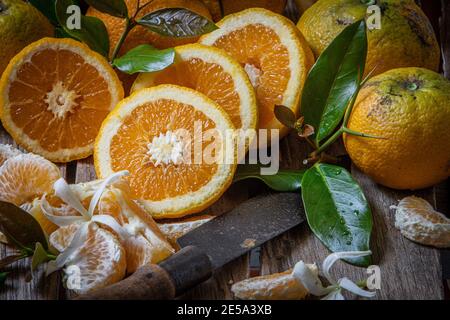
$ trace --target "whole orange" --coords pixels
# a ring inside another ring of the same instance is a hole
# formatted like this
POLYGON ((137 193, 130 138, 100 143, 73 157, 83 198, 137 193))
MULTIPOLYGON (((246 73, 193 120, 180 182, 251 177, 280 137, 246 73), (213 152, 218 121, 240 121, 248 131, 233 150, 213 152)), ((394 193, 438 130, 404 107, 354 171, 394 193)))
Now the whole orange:
POLYGON ((450 82, 438 73, 422 68, 401 68, 391 70, 375 77, 368 81, 359 94, 348 124, 349 129, 379 137, 383 139, 366 138, 345 134, 344 141, 347 150, 353 162, 364 172, 380 184, 397 189, 418 189, 428 187, 445 180, 450 174, 450 82))
POLYGON ((208 7, 215 21, 219 20, 224 16, 241 11, 246 9, 255 7, 267 9, 280 14, 282 13, 286 6, 287 0, 202 0, 208 7))

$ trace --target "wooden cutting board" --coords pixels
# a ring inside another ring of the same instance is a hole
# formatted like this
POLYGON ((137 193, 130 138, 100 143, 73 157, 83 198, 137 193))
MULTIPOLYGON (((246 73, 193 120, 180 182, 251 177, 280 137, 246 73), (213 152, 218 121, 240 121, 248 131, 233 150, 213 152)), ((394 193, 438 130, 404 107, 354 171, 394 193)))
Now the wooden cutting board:
MULTIPOLYGON (((348 167, 354 177, 361 185, 370 203, 374 218, 374 232, 371 240, 374 262, 381 269, 381 289, 377 294, 377 299, 444 299, 445 295, 442 277, 441 251, 415 244, 401 236, 394 226, 394 212, 389 208, 404 197, 412 194, 425 198, 440 211, 450 215, 450 182, 448 181, 432 188, 415 192, 399 192, 377 185, 348 162, 348 167)), ((311 232, 306 224, 304 224, 271 241, 253 253, 252 266, 259 253, 260 274, 268 274, 283 271, 292 267, 299 259, 311 263, 316 262, 320 264, 329 253, 311 232)), ((66 299, 66 294, 57 273, 45 278, 41 272, 29 283, 24 282, 29 265, 29 261, 23 261, 10 268, 11 274, 4 289, 0 289, 0 299, 66 299)), ((212 279, 194 289, 183 297, 187 299, 232 299, 230 287, 233 283, 250 277, 250 260, 248 255, 240 258, 217 271, 212 279)), ((443 52, 443 71, 450 80, 450 1, 444 0, 438 1, 423 1, 424 11, 428 14, 440 38, 443 52)), ((222 214, 248 198, 265 190, 258 182, 241 182, 232 186, 220 200, 206 211, 211 214, 222 214)), ((281 141, 282 168, 298 169, 303 168, 302 162, 310 152, 307 145, 293 134, 281 141)), ((92 180, 96 178, 91 158, 59 166, 68 183, 78 183, 92 180)), ((356 281, 367 278, 366 270, 339 262, 334 269, 335 275, 346 276, 356 281)), ((297 22, 298 12, 293 1, 289 1, 285 14, 297 22)), ((15 144, 6 132, 0 127, 0 143, 15 144)), ((335 155, 345 156, 345 150, 338 143, 333 150, 335 155)), ((0 258, 5 256, 11 251, 1 244, 0 249, 0 258)))

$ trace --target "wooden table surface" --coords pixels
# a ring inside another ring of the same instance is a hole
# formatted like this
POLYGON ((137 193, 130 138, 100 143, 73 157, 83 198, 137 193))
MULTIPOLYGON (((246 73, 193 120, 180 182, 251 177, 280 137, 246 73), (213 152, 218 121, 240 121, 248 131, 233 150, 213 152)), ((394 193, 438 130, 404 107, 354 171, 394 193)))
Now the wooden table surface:
MULTIPOLYGON (((445 299, 444 286, 442 279, 441 251, 431 248, 418 245, 404 238, 394 226, 394 212, 389 208, 405 196, 413 194, 423 197, 443 213, 450 214, 449 197, 450 183, 448 181, 432 188, 415 192, 400 192, 379 186, 364 175, 347 160, 348 166, 356 180, 360 183, 371 205, 374 221, 373 235, 371 241, 374 263, 381 268, 381 289, 377 294, 377 299, 445 299)), ((310 263, 316 262, 320 264, 329 252, 310 231, 307 224, 303 224, 264 245, 253 254, 260 259, 260 274, 269 274, 286 270, 300 260, 310 263)), ((10 268, 11 274, 4 288, 0 290, 0 299, 66 299, 66 293, 60 281, 60 275, 54 274, 47 278, 40 271, 29 284, 24 280, 29 266, 29 261, 21 261, 10 268)), ((232 283, 250 277, 249 254, 230 263, 215 273, 213 278, 197 287, 181 298, 189 299, 232 299, 230 288, 232 283)), ((443 58, 443 72, 450 79, 450 1, 444 0, 422 1, 424 10, 430 17, 442 44, 443 58)), ((237 183, 230 188, 222 198, 206 212, 220 214, 264 190, 263 186, 255 181, 237 183)), ((281 140, 281 148, 282 167, 296 169, 303 168, 302 162, 310 151, 307 145, 293 134, 281 140)), ((96 178, 92 163, 92 158, 59 166, 68 183, 78 183, 92 180, 96 178)), ((337 275, 346 276, 356 281, 367 278, 366 270, 338 262, 334 269, 337 275)), ((285 12, 292 20, 297 21, 299 14, 291 0, 285 12)), ((0 143, 15 144, 8 134, 0 127, 0 143)), ((345 156, 345 151, 338 143, 334 148, 335 155, 345 156)), ((5 246, 0 246, 0 258, 11 252, 5 246)))

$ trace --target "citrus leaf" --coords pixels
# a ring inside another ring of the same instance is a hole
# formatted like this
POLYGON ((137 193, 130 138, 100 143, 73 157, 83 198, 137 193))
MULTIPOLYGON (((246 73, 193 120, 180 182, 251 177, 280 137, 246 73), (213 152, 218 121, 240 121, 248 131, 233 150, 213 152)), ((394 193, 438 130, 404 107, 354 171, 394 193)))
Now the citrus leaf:
POLYGON ((58 25, 58 21, 56 17, 55 8, 55 4, 56 0, 28 0, 28 2, 41 12, 54 26, 58 25))
POLYGON ((75 4, 73 0, 56 0, 55 7, 56 15, 59 23, 66 33, 72 37, 86 44, 93 50, 99 53, 105 57, 109 57, 109 38, 107 30, 104 24, 100 19, 93 17, 88 17, 81 14, 79 15, 80 21, 80 28, 72 28, 75 26, 69 26, 76 17, 72 15, 71 11, 66 10, 75 4))
POLYGON ((0 275, 0 287, 4 285, 6 279, 9 273, 7 272, 1 272, 0 275))
POLYGON ((36 243, 40 242, 47 250, 48 246, 45 234, 40 225, 32 215, 11 203, 0 201, 0 230, 7 238, 9 243, 16 246, 21 249, 32 251, 36 243))
POLYGON ((187 38, 196 37, 208 33, 217 29, 217 27, 213 22, 202 16, 187 9, 181 8, 166 8, 152 12, 137 20, 137 23, 148 28, 152 31, 164 36, 180 38, 187 38))
MULTIPOLYGON (((310 227, 315 234, 329 250, 334 252, 351 251, 365 251, 369 250, 369 244, 372 227, 372 217, 371 210, 363 193, 360 187, 353 179, 349 172, 338 166, 320 163, 318 163, 306 171, 302 180, 302 197, 308 222, 310 227)), ((349 260, 348 262, 360 266, 368 266, 370 263, 370 256, 349 260)))
POLYGON ((262 175, 261 172, 262 165, 239 165, 236 173, 234 178, 234 182, 241 181, 247 179, 257 179, 265 183, 267 186, 276 191, 283 192, 294 192, 300 190, 301 185, 301 181, 305 170, 287 170, 281 169, 274 175, 262 175))
POLYGON ((128 10, 126 5, 124 1, 122 0, 85 0, 85 2, 99 11, 103 12, 116 17, 123 18, 127 18, 128 16, 128 10))
POLYGON ((121 57, 114 60, 113 65, 123 72, 130 74, 141 72, 154 72, 159 71, 169 66, 174 62, 175 56, 175 51, 171 48, 163 50, 159 50, 149 45, 141 45, 131 50, 121 57))
POLYGON ((309 73, 303 90, 301 103, 302 109, 302 114, 305 119, 305 123, 315 128, 315 141, 317 145, 334 131, 341 121, 352 96, 356 93, 364 71, 367 53, 367 39, 365 22, 361 20, 345 28, 322 53, 309 73))
POLYGON ((46 251, 41 243, 37 242, 35 246, 34 254, 33 254, 31 266, 31 271, 34 272, 40 264, 44 263, 48 261, 49 261, 48 255, 46 251))
POLYGON ((295 115, 291 109, 285 106, 279 105, 275 105, 274 112, 275 115, 278 121, 288 128, 293 129, 295 128, 296 119, 295 115))
POLYGON ((0 269, 5 267, 28 256, 28 255, 20 253, 12 255, 2 258, 0 261, 0 269))

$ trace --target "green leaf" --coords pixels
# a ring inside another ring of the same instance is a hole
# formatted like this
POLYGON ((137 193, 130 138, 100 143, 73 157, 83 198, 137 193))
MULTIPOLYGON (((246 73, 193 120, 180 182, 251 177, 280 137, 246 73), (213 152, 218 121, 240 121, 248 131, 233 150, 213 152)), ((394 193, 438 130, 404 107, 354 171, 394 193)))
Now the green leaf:
POLYGON ((279 105, 275 105, 274 112, 275 115, 278 121, 288 128, 293 129, 295 128, 296 118, 296 117, 292 110, 285 106, 279 105))
POLYGON ((175 56, 175 51, 171 48, 163 50, 159 50, 149 45, 141 45, 131 50, 121 57, 114 60, 112 64, 124 73, 132 74, 142 72, 154 72, 162 70, 169 66, 174 62, 175 56))
MULTIPOLYGON (((349 172, 338 166, 320 163, 318 163, 306 171, 302 180, 302 197, 308 222, 310 227, 315 234, 329 250, 334 252, 347 251, 364 251, 369 250, 369 244, 372 227, 372 216, 370 208, 364 195, 360 187, 353 179, 349 172)), ((348 261, 351 263, 360 266, 366 266, 370 265, 370 257, 368 256, 348 261)))
POLYGON ((71 12, 67 13, 68 7, 74 5, 74 0, 56 0, 55 6, 56 14, 59 23, 67 34, 76 39, 83 42, 95 51, 106 57, 109 57, 109 38, 107 30, 104 24, 100 19, 93 17, 88 17, 80 14, 81 27, 78 29, 73 29, 72 23, 77 17, 71 12))
POLYGON ((58 25, 58 21, 56 17, 55 8, 55 4, 56 0, 29 0, 27 1, 31 4, 41 12, 44 16, 48 18, 51 23, 55 26, 58 25))
POLYGON ((208 33, 217 29, 218 27, 210 20, 187 9, 181 8, 166 8, 152 12, 137 20, 137 23, 148 28, 152 31, 164 36, 180 38, 187 38, 196 37, 208 33))
POLYGON ((305 123, 314 127, 315 131, 315 141, 317 145, 334 131, 341 121, 345 113, 345 111, 352 97, 358 89, 358 85, 362 78, 364 71, 367 53, 367 39, 365 22, 363 20, 350 25, 341 32, 325 50, 320 56, 308 75, 303 91, 301 104, 302 108, 302 113, 305 119, 305 123))
POLYGON ((34 253, 32 258, 31 269, 32 272, 36 270, 39 265, 48 261, 49 261, 49 258, 47 253, 42 244, 38 242, 37 244, 36 242, 34 253))
POLYGON ((46 236, 40 225, 32 215, 11 203, 0 201, 0 230, 7 238, 9 243, 21 249, 32 251, 38 241, 47 249, 48 247, 46 236))
POLYGON ((234 182, 241 181, 247 179, 257 179, 265 183, 267 186, 276 191, 283 192, 292 192, 299 191, 301 187, 301 183, 304 172, 304 170, 289 170, 281 169, 274 175, 262 175, 261 172, 262 165, 239 165, 236 173, 234 178, 234 182))
POLYGON ((1 269, 15 262, 23 259, 29 256, 28 255, 27 253, 19 253, 17 254, 16 254, 8 256, 5 257, 0 260, 0 269, 1 269))
POLYGON ((122 0, 85 0, 85 2, 99 11, 103 12, 116 17, 123 18, 127 18, 128 16, 128 10, 126 5, 124 1, 122 0))
POLYGON ((10 272, 1 272, 0 275, 0 287, 3 286, 9 273, 10 272))

